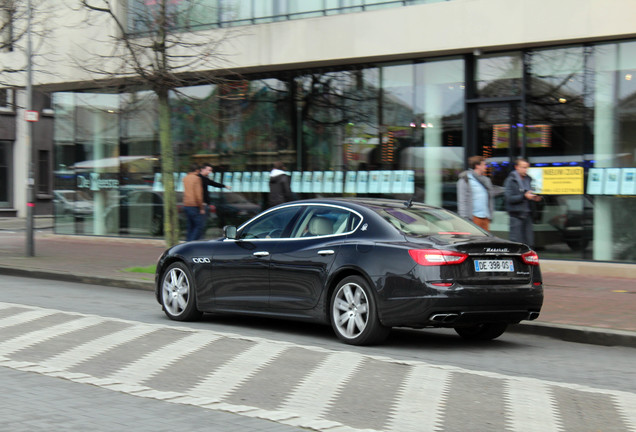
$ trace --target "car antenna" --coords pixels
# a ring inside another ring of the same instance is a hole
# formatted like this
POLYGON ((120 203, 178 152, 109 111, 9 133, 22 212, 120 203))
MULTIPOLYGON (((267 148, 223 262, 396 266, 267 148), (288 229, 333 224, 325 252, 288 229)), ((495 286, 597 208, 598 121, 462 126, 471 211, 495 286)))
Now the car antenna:
POLYGON ((413 201, 413 199, 412 196, 408 202, 404 202, 404 205, 408 208, 412 207, 413 201))

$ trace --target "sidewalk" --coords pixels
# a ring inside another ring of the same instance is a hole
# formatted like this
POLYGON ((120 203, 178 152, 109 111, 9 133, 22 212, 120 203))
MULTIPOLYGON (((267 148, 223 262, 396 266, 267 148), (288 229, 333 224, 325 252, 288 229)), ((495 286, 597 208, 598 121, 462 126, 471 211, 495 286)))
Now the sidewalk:
MULTIPOLYGON (((545 335, 571 341, 607 345, 616 345, 636 347, 636 265, 571 261, 541 260, 544 283, 544 305, 538 320, 511 327, 513 331, 545 335)), ((61 235, 52 234, 51 219, 35 219, 34 257, 26 257, 25 220, 13 218, 0 218, 0 274, 36 277, 147 290, 154 290, 154 274, 126 272, 127 267, 144 267, 154 264, 165 248, 163 240, 61 235)))

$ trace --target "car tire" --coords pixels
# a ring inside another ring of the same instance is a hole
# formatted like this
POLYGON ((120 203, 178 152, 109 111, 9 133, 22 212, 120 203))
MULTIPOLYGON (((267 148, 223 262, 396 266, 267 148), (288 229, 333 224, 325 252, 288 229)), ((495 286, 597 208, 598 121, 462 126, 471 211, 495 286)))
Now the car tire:
POLYGON ((502 335, 506 331, 508 324, 506 323, 482 323, 473 325, 457 327, 455 329, 456 333, 463 338, 469 340, 492 340, 502 335))
POLYGON ((330 316, 332 327, 338 338, 345 343, 353 345, 369 345, 379 343, 386 339, 391 329, 381 324, 379 320, 375 298, 368 284, 361 276, 349 276, 340 281, 333 293, 330 304, 330 316))
POLYGON ((161 294, 161 303, 165 314, 171 319, 177 321, 193 321, 201 318, 202 314, 197 308, 194 281, 190 271, 184 263, 180 262, 175 262, 169 266, 162 276, 160 292, 161 294))

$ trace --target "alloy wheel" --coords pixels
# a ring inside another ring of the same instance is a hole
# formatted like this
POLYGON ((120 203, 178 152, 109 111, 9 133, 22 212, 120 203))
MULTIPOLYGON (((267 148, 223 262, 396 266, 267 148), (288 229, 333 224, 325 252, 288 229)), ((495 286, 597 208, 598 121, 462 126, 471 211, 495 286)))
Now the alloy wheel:
POLYGON ((339 333, 344 337, 348 339, 353 339, 360 335, 367 327, 369 316, 369 301, 362 287, 355 283, 349 283, 342 286, 337 292, 334 300, 332 313, 334 317, 334 323, 339 333))

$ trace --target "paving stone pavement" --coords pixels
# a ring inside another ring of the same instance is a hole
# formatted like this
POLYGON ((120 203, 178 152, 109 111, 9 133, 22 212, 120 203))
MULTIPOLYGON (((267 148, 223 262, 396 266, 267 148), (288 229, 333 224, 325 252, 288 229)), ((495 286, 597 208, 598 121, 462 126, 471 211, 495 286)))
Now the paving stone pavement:
POLYGON ((129 430, 137 432, 172 432, 180 430, 192 431, 197 430, 213 432, 243 431, 258 432, 300 432, 304 429, 283 425, 272 421, 189 405, 179 404, 114 392, 106 388, 74 382, 70 380, 0 366, 0 382, 12 391, 0 391, 0 416, 2 423, 0 430, 15 432, 49 432, 54 431, 77 432, 107 432, 129 430))
POLYGON ((636 432, 636 393, 534 379, 425 363, 420 361, 399 361, 385 357, 314 347, 214 331, 145 323, 0 302, 0 376, 12 380, 25 379, 15 402, 0 395, 0 414, 5 408, 1 402, 26 404, 39 384, 51 379, 64 379, 64 386, 48 391, 59 392, 60 401, 64 399, 66 390, 95 398, 83 402, 73 396, 66 407, 54 403, 24 426, 17 424, 9 430, 41 430, 50 413, 60 423, 72 416, 69 431, 83 424, 82 407, 89 403, 104 408, 104 414, 112 418, 111 426, 119 426, 117 418, 128 419, 123 402, 110 404, 109 395, 103 389, 131 395, 131 403, 148 405, 148 417, 130 421, 148 421, 160 430, 172 428, 171 418, 165 424, 151 419, 154 413, 161 418, 175 416, 188 431, 209 417, 224 424, 224 430, 286 431, 295 428, 334 432, 377 431, 463 431, 466 427, 465 419, 471 418, 471 431, 501 430, 531 432, 597 430, 607 432, 636 432), (238 414, 256 423, 248 426, 231 414, 238 414), (210 413, 223 413, 231 417, 216 418, 210 413), (79 417, 68 413, 75 409, 80 411, 79 417))

